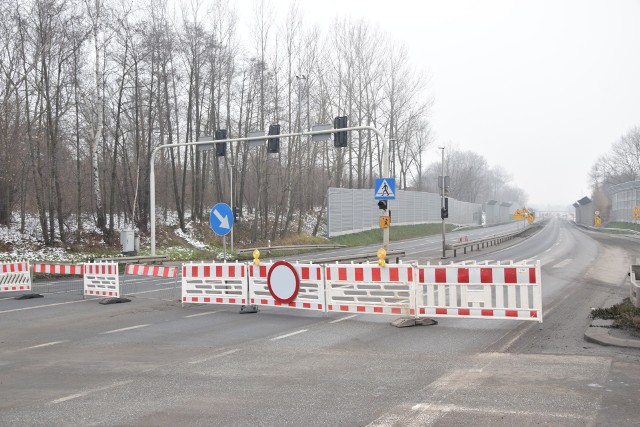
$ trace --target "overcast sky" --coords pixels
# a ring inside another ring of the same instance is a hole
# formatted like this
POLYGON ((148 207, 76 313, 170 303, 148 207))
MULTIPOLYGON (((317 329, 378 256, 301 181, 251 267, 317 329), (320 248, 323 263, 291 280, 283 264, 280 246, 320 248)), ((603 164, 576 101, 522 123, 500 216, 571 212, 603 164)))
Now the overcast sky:
MULTIPOLYGON (((640 126, 640 0, 538 0, 532 1, 498 0, 467 1, 455 0, 300 0, 306 22, 329 26, 337 13, 366 18, 406 45, 416 66, 425 70, 430 79, 428 91, 434 100, 431 121, 437 145, 453 144, 457 149, 474 151, 484 156, 491 165, 502 165, 513 177, 513 183, 527 192, 531 206, 543 209, 549 205, 568 206, 585 195, 589 195, 588 172, 598 157, 608 151, 612 143, 635 126, 640 126)), ((252 9, 247 1, 240 1, 240 25, 250 26, 252 9)), ((286 0, 271 0, 276 9, 285 14, 290 2, 286 0)), ((428 161, 435 161, 438 154, 433 150, 428 161)))

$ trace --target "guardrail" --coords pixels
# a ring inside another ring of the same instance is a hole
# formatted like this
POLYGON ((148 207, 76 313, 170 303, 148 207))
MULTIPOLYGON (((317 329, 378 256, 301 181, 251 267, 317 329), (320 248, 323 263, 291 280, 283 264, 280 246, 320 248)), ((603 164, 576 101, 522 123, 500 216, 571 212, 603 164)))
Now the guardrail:
POLYGON ((276 251, 283 250, 281 251, 294 250, 302 250, 325 249, 338 249, 346 247, 345 245, 341 245, 331 244, 323 245, 317 244, 319 245, 299 245, 277 246, 272 246, 242 249, 237 250, 236 253, 240 254, 245 253, 252 253, 256 248, 260 251, 276 251))
POLYGON ((444 249, 453 250, 454 256, 455 258, 457 255, 457 250, 462 248, 465 255, 467 252, 467 248, 471 248, 472 252, 475 246, 478 251, 483 248, 499 244, 511 239, 524 232, 527 228, 513 232, 500 234, 478 239, 470 240, 466 240, 454 243, 446 244, 444 249))
POLYGON ((636 307, 640 307, 640 284, 636 278, 640 278, 640 265, 631 265, 629 274, 630 278, 630 298, 632 302, 636 307))
POLYGON ((96 261, 106 261, 115 262, 120 264, 125 263, 135 263, 148 262, 152 263, 163 262, 169 260, 169 255, 145 255, 143 256, 122 256, 106 257, 96 258, 96 261))
MULTIPOLYGON (((373 261, 378 260, 377 253, 362 253, 360 254, 346 255, 342 256, 322 258, 314 259, 312 262, 315 264, 325 264, 346 261, 358 262, 373 261)), ((400 258, 405 256, 405 251, 395 250, 387 252, 386 260, 395 257, 396 259, 396 263, 398 263, 400 258)))

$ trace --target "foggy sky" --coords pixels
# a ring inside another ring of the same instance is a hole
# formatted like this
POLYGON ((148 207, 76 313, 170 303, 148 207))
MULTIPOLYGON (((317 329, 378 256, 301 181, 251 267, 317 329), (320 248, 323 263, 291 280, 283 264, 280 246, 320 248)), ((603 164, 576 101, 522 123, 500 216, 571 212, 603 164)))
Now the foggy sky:
MULTIPOLYGON (((436 146, 451 144, 461 150, 472 150, 484 156, 491 165, 502 165, 513 177, 513 182, 529 195, 530 206, 543 209, 550 205, 567 207, 584 195, 590 195, 588 172, 598 157, 608 151, 612 143, 634 126, 640 126, 640 1, 630 0, 592 1, 579 0, 509 1, 489 0, 475 1, 341 0, 305 1, 300 2, 306 26, 315 22, 326 28, 337 14, 365 18, 408 47, 412 62, 429 76, 428 95, 434 99, 431 121, 436 146)), ((251 25, 253 2, 238 2, 240 26, 251 25)), ((272 0, 275 9, 284 16, 290 2, 286 0, 272 0)), ((435 150, 428 152, 428 162, 437 161, 439 154, 435 150)))

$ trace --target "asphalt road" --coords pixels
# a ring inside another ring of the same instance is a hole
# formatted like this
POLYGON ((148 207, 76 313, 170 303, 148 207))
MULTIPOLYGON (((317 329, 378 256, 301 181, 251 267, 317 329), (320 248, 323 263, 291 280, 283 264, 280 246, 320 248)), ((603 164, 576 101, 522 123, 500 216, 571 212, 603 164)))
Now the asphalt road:
MULTIPOLYGON (((466 255, 479 260, 542 260, 544 327, 532 322, 494 320, 440 319, 437 326, 398 329, 389 324, 393 317, 368 315, 338 315, 265 307, 257 314, 239 314, 235 306, 184 306, 176 302, 170 281, 129 285, 132 303, 100 306, 96 300, 84 300, 72 285, 57 282, 43 299, 26 300, 0 299, 0 425, 151 425, 377 426, 540 425, 639 425, 640 351, 599 346, 583 341, 590 308, 619 301, 627 292, 626 269, 639 256, 638 240, 586 232, 565 221, 553 220, 534 236, 466 255)), ((438 238, 395 243, 416 258, 437 258, 438 238)))

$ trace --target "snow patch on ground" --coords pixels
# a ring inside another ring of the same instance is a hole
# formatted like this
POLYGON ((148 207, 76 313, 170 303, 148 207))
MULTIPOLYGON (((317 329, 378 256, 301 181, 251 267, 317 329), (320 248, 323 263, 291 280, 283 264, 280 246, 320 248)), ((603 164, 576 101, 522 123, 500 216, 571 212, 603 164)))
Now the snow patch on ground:
POLYGON ((179 228, 176 229, 175 232, 176 235, 184 240, 190 245, 198 249, 205 250, 209 248, 206 244, 198 240, 194 235, 194 230, 192 222, 189 222, 185 227, 187 231, 186 233, 179 228))

